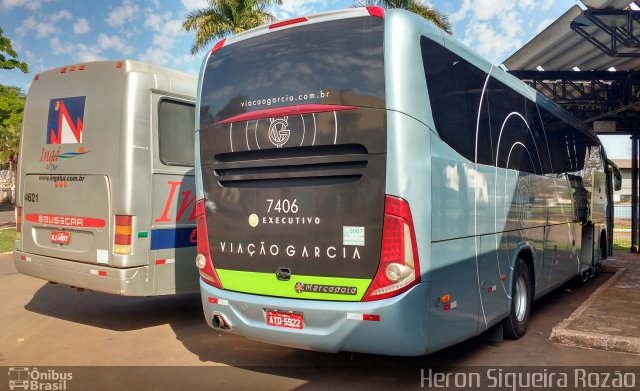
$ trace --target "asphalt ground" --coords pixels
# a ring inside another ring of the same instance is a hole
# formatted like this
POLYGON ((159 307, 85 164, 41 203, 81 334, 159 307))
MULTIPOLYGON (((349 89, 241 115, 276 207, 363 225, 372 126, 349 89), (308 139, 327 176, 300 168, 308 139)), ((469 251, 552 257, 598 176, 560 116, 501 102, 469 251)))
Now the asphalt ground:
MULTIPOLYGON (((0 361, 0 365, 11 367, 19 366, 45 368, 51 366, 76 372, 76 387, 85 378, 99 389, 278 389, 413 389, 424 385, 423 371, 429 368, 446 368, 463 371, 472 367, 532 366, 550 368, 562 366, 605 366, 618 368, 622 366, 640 366, 640 355, 586 349, 553 343, 549 339, 552 328, 569 316, 602 284, 614 274, 606 273, 585 283, 573 280, 534 303, 527 335, 516 341, 492 342, 480 336, 427 356, 407 358, 345 353, 330 354, 286 348, 252 341, 242 337, 214 331, 205 325, 199 295, 189 295, 143 298, 120 297, 93 292, 79 292, 69 287, 53 284, 17 273, 10 255, 0 255, 0 361)), ((6 384, 0 372, 0 389, 6 384)))

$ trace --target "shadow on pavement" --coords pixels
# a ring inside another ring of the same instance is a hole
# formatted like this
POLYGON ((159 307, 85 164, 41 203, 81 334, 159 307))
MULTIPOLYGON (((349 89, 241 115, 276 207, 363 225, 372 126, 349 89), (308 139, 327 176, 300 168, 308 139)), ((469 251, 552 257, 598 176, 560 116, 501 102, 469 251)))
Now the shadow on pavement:
POLYGON ((89 291, 80 292, 75 289, 65 285, 48 283, 38 290, 30 301, 25 305, 25 309, 40 314, 72 322, 115 331, 126 331, 137 330, 169 323, 179 328, 191 325, 197 325, 205 331, 207 327, 203 319, 202 310, 199 294, 191 294, 149 297, 124 297, 89 291))
MULTIPOLYGON (((548 338, 552 327, 572 313, 599 286, 612 275, 606 273, 596 279, 583 283, 577 279, 569 282, 534 303, 527 335, 518 341, 492 342, 479 336, 427 356, 407 358, 345 353, 329 354, 282 347, 252 341, 243 337, 214 331, 204 323, 199 294, 143 298, 121 297, 92 292, 79 292, 67 286, 48 284, 42 287, 25 307, 29 311, 74 322, 116 331, 138 330, 168 323, 186 349, 205 363, 220 363, 258 373, 296 378, 307 382, 303 389, 325 388, 332 385, 341 388, 361 387, 363 378, 378 388, 417 387, 421 377, 420 369, 473 365, 572 365, 567 348, 551 343, 548 338)), ((603 359, 596 354, 592 360, 603 359)))

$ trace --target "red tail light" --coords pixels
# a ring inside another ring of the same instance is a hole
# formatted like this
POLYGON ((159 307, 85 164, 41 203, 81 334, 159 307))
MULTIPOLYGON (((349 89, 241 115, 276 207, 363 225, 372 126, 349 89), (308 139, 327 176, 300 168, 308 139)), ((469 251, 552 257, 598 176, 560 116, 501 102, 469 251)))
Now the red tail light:
POLYGON ((413 222, 409 205, 407 201, 393 196, 385 196, 385 209, 381 255, 378 271, 362 300, 367 301, 378 300, 395 296, 406 291, 420 282, 419 262, 413 222))
POLYGON ((269 24, 269 29, 273 29, 290 25, 304 22, 308 21, 308 18, 304 17, 300 17, 298 18, 292 19, 284 21, 274 23, 270 25, 269 24))
POLYGON ((223 47, 226 40, 226 38, 223 39, 217 42, 214 46, 211 51, 211 54, 213 54, 219 50, 223 47))
POLYGON ((22 222, 22 208, 20 207, 15 207, 15 211, 16 231, 16 240, 21 240, 22 222))
POLYGON ((196 202, 196 213, 197 235, 197 247, 196 266, 198 267, 201 278, 209 284, 220 289, 223 289, 222 285, 213 265, 210 252, 208 233, 206 222, 205 207, 205 200, 201 199, 196 202))
POLYGON ((376 6, 369 6, 367 7, 366 8, 370 15, 375 17, 384 18, 384 8, 376 6))
POLYGON ((127 255, 131 254, 132 221, 132 216, 124 215, 115 215, 115 224, 114 247, 114 254, 127 255))

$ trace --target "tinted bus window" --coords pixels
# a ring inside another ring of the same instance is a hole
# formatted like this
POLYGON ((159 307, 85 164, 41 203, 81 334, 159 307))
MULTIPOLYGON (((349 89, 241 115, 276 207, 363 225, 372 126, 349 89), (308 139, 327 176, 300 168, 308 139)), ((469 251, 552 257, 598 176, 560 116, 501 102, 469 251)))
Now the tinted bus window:
POLYGON ((160 158, 163 163, 169 165, 185 165, 192 166, 194 163, 194 149, 195 107, 191 104, 166 99, 159 102, 158 115, 158 124, 159 140, 160 158))
POLYGON ((200 128, 203 129, 219 121, 250 111, 304 104, 331 104, 384 108, 383 33, 383 19, 371 17, 360 17, 273 31, 264 35, 230 44, 211 56, 205 70, 202 87, 200 128))
MULTIPOLYGON (((465 60, 438 44, 422 36, 421 45, 423 63, 433 118, 436 129, 441 139, 460 154, 471 161, 475 161, 476 146, 475 146, 478 111, 481 96, 487 75, 465 60)), ((491 143, 482 148, 479 146, 478 150, 488 153, 488 157, 480 160, 491 160, 491 143)), ((482 143, 488 140, 483 138, 482 143)))

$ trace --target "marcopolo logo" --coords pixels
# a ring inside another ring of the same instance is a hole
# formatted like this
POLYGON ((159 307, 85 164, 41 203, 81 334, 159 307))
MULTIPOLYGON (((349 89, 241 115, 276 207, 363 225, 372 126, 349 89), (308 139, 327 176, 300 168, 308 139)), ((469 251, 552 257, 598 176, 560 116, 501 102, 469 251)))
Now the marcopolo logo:
POLYGON ((71 372, 62 372, 53 369, 39 370, 36 368, 31 369, 27 367, 12 367, 8 369, 9 383, 9 390, 19 389, 28 390, 67 390, 68 382, 72 380, 73 376, 71 372))
POLYGON ((278 149, 288 142, 291 132, 288 128, 288 117, 281 118, 270 118, 271 124, 268 133, 269 139, 278 149))
POLYGON ((295 291, 300 294, 304 292, 315 293, 333 294, 342 295, 357 295, 357 287, 341 286, 326 285, 310 284, 306 284, 302 282, 297 282, 294 287, 295 291))

